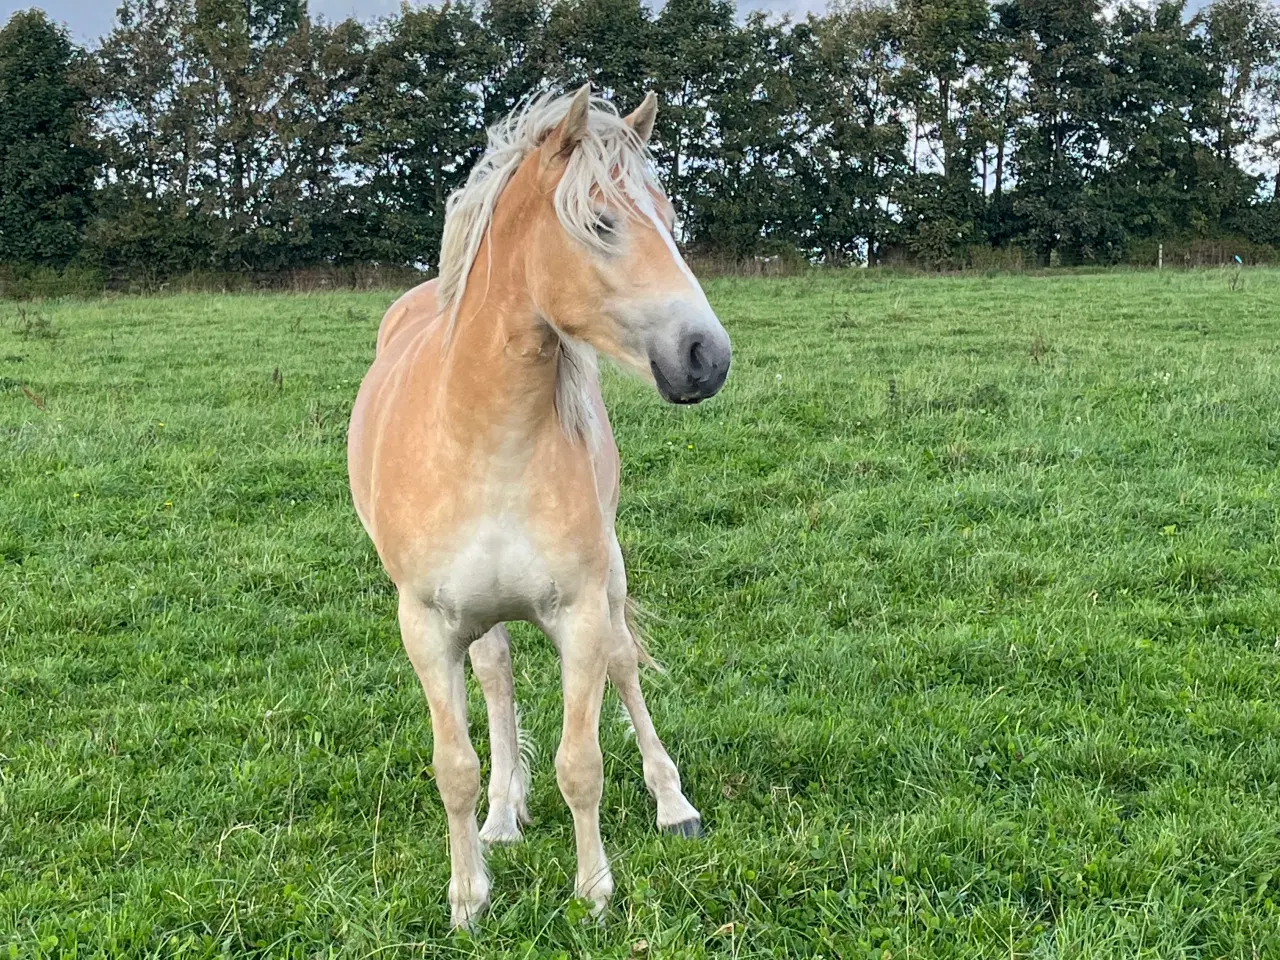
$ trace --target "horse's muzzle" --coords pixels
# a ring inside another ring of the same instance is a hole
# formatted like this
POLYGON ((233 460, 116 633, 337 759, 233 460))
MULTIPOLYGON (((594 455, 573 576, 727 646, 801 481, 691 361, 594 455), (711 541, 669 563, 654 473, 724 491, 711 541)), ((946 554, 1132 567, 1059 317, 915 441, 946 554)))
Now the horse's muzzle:
POLYGON ((717 322, 714 328, 685 330, 672 357, 664 351, 651 351, 649 365, 659 392, 667 402, 679 404, 695 404, 713 396, 721 389, 727 377, 731 360, 731 346, 727 335, 717 322))

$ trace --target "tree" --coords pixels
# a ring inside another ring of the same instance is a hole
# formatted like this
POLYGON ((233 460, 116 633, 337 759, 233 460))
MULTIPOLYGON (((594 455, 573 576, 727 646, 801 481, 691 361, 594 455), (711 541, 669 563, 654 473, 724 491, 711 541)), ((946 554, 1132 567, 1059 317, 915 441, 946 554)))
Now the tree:
POLYGON ((157 278, 200 267, 211 268, 218 225, 210 213, 196 205, 195 193, 206 151, 197 117, 190 31, 195 18, 194 0, 125 0, 118 10, 117 23, 96 53, 92 87, 98 149, 108 173, 98 191, 97 214, 88 233, 88 256, 111 276, 157 278))
POLYGON ((1005 246, 1020 235, 1020 222, 1014 211, 1008 190, 1010 153, 1015 133, 1020 126, 1025 94, 1024 72, 1018 59, 1018 37, 995 17, 980 48, 974 94, 969 109, 969 128, 973 141, 978 144, 979 181, 985 201, 979 215, 981 232, 991 246, 1005 246))
POLYGON ((20 14, 0 35, 0 258, 58 265, 77 257, 121 278, 162 278, 186 270, 276 271, 321 264, 435 264, 447 199, 485 147, 484 130, 532 91, 590 83, 625 112, 652 88, 662 97, 652 154, 680 214, 680 241, 704 254, 746 257, 792 249, 831 264, 901 257, 929 265, 963 265, 977 243, 1027 246, 1042 263, 1116 260, 1132 242, 1193 234, 1280 245, 1280 15, 1270 0, 1217 0, 1189 19, 1176 0, 841 0, 826 14, 795 22, 758 13, 740 19, 731 0, 481 0, 410 6, 377 23, 312 21, 305 0, 120 0, 117 24, 93 55, 82 53, 38 13, 20 14))
POLYGON ((488 73, 484 81, 484 112, 487 125, 496 122, 512 110, 522 99, 545 83, 550 69, 547 33, 549 12, 546 0, 490 0, 481 11, 481 22, 491 49, 488 73))
POLYGON ((547 78, 552 84, 569 89, 590 81, 597 92, 622 104, 639 103, 645 92, 652 68, 651 55, 654 39, 651 19, 639 0, 562 0, 552 5, 546 28, 547 78))
POLYGON ((1258 126, 1257 98, 1274 72, 1280 53, 1280 13, 1265 0, 1216 0, 1198 14, 1193 21, 1204 41, 1203 51, 1216 88, 1207 105, 1205 123, 1210 133, 1210 144, 1222 162, 1230 162, 1236 151, 1249 143, 1258 126))
POLYGON ((1120 255, 1124 232, 1098 201, 1092 189, 1104 148, 1101 125, 1104 94, 1110 81, 1104 61, 1104 32, 1100 0, 1010 0, 997 9, 1004 27, 1018 37, 1018 53, 1027 74, 1023 120, 1017 132, 1013 166, 1018 180, 1013 209, 1027 220, 1027 235, 1041 263, 1047 266, 1056 251, 1067 263, 1088 259, 1110 261, 1120 255))
POLYGON ((1239 219, 1254 200, 1260 177, 1246 175, 1241 165, 1267 157, 1267 130, 1263 124, 1267 111, 1267 90, 1280 62, 1280 13, 1264 0, 1215 0, 1192 20, 1210 79, 1207 88, 1208 95, 1195 105, 1203 141, 1212 153, 1203 189, 1211 192, 1216 202, 1209 216, 1216 228, 1239 219))
POLYGON ((666 183, 687 229, 695 236, 706 236, 707 223, 692 223, 688 195, 695 194, 710 200, 717 196, 713 188, 699 189, 699 183, 716 179, 727 161, 722 118, 727 110, 731 112, 731 75, 739 55, 733 4, 724 0, 669 0, 651 27, 653 46, 649 66, 654 78, 654 89, 661 101, 653 148, 665 170, 666 183))
POLYGON ((0 33, 0 262, 62 267, 71 261, 80 249, 84 227, 91 210, 95 156, 85 147, 90 97, 85 87, 81 59, 63 30, 51 23, 40 10, 16 13, 0 33))
POLYGON ((979 68, 986 52, 991 16, 986 0, 902 0, 899 12, 903 63, 901 70, 903 93, 910 101, 913 131, 911 189, 903 193, 903 217, 908 247, 923 261, 938 265, 952 263, 961 249, 975 240, 981 198, 975 180, 977 153, 985 144, 976 107, 982 91, 979 68))
POLYGON ((306 224, 294 220, 293 211, 272 203, 271 187, 281 167, 283 143, 277 132, 281 122, 280 109, 299 70, 298 55, 306 46, 295 39, 305 28, 305 12, 299 0, 195 0, 195 16, 189 32, 189 60, 194 78, 191 100, 195 124, 203 132, 201 165, 195 183, 203 211, 217 219, 221 234, 215 261, 223 269, 272 270, 291 263, 290 247, 308 245, 306 224))
POLYGON ((1109 75, 1100 127, 1106 144, 1096 192, 1104 206, 1124 227, 1128 237, 1156 237, 1214 229, 1253 187, 1237 167, 1222 168, 1204 142, 1205 131, 1201 123, 1213 84, 1201 41, 1183 19, 1181 0, 1150 6, 1127 3, 1117 8, 1107 27, 1106 54, 1109 75))
POLYGON ((279 167, 269 186, 269 219, 293 224, 294 243, 289 251, 294 262, 327 264, 368 262, 374 256, 369 243, 369 221, 355 201, 352 175, 358 167, 355 148, 361 139, 357 105, 365 78, 371 44, 368 29, 353 19, 332 26, 304 19, 289 41, 293 73, 276 108, 279 167))
POLYGON ((810 18, 802 33, 810 48, 795 60, 798 100, 805 105, 806 116, 802 182, 808 210, 803 234, 806 245, 830 262, 846 262, 864 258, 874 264, 901 236, 897 214, 908 169, 905 106, 897 65, 900 61, 900 35, 893 10, 885 5, 848 6, 824 19, 810 18))
POLYGON ((695 125, 685 129, 684 152, 691 162, 686 176, 679 182, 677 205, 682 210, 688 242, 708 251, 736 256, 794 253, 809 225, 802 170, 807 162, 800 149, 808 126, 793 80, 793 68, 808 49, 804 40, 797 40, 789 23, 770 22, 762 13, 755 13, 738 29, 724 36, 724 75, 717 89, 708 91, 707 104, 711 121, 701 132, 695 125))
POLYGON ((985 51, 991 16, 986 0, 902 0, 899 12, 904 93, 910 97, 916 134, 912 157, 913 171, 922 167, 937 169, 946 180, 967 190, 971 185, 975 148, 968 130, 974 104, 977 70, 985 51), (929 157, 920 157, 921 146, 929 157))
POLYGON ((1280 201, 1280 56, 1266 66, 1258 88, 1259 116, 1260 121, 1257 136, 1257 147, 1260 160, 1270 173, 1272 181, 1272 192, 1271 199, 1274 204, 1280 201))
POLYGON ((367 69, 350 114, 361 134, 348 155, 359 168, 361 183, 354 197, 359 208, 370 212, 370 233, 367 255, 376 262, 401 264, 419 262, 434 264, 438 254, 447 196, 464 182, 469 168, 484 148, 484 112, 479 90, 488 73, 492 52, 470 7, 448 4, 439 8, 405 9, 369 52, 367 69))

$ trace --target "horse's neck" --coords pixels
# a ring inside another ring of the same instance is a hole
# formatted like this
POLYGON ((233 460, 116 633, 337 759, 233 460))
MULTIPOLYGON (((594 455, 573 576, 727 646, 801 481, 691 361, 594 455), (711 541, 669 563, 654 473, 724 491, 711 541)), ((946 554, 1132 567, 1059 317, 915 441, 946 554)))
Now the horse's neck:
POLYGON ((533 439, 556 419, 556 385, 559 360, 559 337, 540 317, 521 276, 511 267, 489 273, 482 249, 459 310, 445 360, 451 404, 458 418, 472 429, 502 431, 518 442, 524 431, 533 439))

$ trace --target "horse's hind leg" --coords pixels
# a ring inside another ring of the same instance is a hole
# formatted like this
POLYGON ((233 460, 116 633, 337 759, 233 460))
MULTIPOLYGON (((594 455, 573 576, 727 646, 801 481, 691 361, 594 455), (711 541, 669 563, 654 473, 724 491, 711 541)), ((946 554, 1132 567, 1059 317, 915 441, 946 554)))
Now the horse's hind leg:
POLYGON ((451 876, 448 893, 453 926, 469 926, 489 903, 489 885, 475 815, 480 786, 480 764, 469 739, 464 666, 465 648, 437 613, 402 590, 400 597, 399 614, 403 643, 426 694, 430 709, 434 742, 433 763, 435 776, 447 817, 451 863, 451 876))
POLYGON ((499 624, 470 646, 470 655, 473 671, 483 691, 487 709, 491 750, 491 765, 488 814, 479 835, 485 843, 519 842, 522 838, 521 825, 530 823, 526 803, 528 773, 520 758, 509 635, 504 624, 499 624))
POLYGON ((639 648, 624 617, 615 615, 608 673, 631 719, 641 753, 645 783, 657 804, 657 822, 660 830, 691 838, 701 834, 701 816, 682 793, 679 773, 656 732, 639 681, 639 648))

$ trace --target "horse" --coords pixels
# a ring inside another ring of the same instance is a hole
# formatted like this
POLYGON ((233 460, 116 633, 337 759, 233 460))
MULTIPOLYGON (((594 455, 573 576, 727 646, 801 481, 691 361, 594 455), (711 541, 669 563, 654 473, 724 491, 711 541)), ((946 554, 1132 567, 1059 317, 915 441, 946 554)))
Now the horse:
POLYGON ((599 723, 606 678, 614 684, 632 723, 660 828, 684 836, 700 836, 701 815, 682 793, 680 775, 655 731, 639 682, 639 665, 650 662, 630 616, 626 574, 615 527, 621 465, 599 386, 597 359, 602 353, 648 382, 670 403, 693 404, 717 394, 729 374, 731 341, 673 239, 674 209, 655 177, 648 148, 658 106, 652 93, 626 118, 587 87, 572 94, 534 96, 488 131, 488 148, 446 206, 438 278, 410 290, 387 311, 378 333, 374 360, 359 390, 350 422, 348 464, 355 509, 397 591, 401 639, 429 702, 435 777, 447 819, 451 866, 448 893, 452 926, 471 926, 490 902, 483 845, 519 841, 527 823, 528 773, 521 761, 507 621, 530 621, 552 640, 562 665, 563 733, 554 761, 558 785, 572 815, 577 857, 575 892, 598 915, 609 902, 614 883, 598 825, 604 778, 599 723), (491 743, 491 775, 485 824, 476 828, 481 766, 469 737, 464 671, 467 652, 485 699, 491 743))

